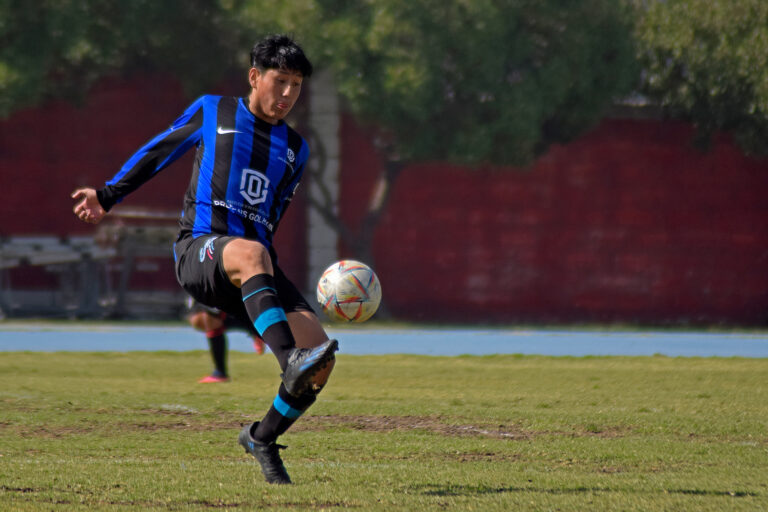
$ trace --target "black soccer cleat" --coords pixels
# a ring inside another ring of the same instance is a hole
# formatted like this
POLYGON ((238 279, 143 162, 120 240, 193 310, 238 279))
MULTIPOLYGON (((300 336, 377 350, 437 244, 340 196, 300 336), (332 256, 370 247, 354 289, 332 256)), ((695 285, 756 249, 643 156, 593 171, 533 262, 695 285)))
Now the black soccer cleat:
POLYGON ((324 343, 312 349, 306 348, 294 348, 290 352, 285 370, 281 377, 288 393, 295 396, 300 396, 311 388, 311 380, 313 376, 335 358, 334 354, 338 349, 338 340, 329 340, 324 343))
POLYGON ((291 484, 292 482, 285 468, 279 453, 279 449, 283 449, 287 447, 272 442, 268 444, 256 440, 252 437, 251 433, 258 423, 254 423, 244 427, 241 431, 238 438, 239 444, 244 447, 245 451, 254 456, 261 466, 261 470, 267 482, 271 484, 291 484))

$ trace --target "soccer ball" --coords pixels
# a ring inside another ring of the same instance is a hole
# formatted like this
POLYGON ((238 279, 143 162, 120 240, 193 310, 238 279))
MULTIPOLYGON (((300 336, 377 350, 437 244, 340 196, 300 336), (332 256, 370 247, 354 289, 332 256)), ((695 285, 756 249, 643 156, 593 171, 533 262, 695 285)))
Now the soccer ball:
POLYGON ((369 319, 378 309, 381 299, 381 288, 378 278, 372 269, 363 263, 353 260, 342 260, 333 264, 324 271, 317 285, 317 299, 326 315, 333 320, 345 322, 363 322, 369 319))

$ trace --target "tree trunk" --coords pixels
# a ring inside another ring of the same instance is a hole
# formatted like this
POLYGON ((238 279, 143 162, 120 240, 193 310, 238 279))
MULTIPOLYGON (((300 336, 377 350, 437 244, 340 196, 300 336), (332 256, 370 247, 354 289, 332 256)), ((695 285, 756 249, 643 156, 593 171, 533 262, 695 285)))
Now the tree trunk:
MULTIPOLYGON (((366 212, 356 233, 351 229, 339 218, 337 206, 330 199, 330 194, 323 193, 322 186, 323 198, 308 197, 309 205, 314 208, 339 235, 344 244, 352 251, 351 257, 367 264, 375 270, 376 264, 373 249, 373 240, 376 228, 379 224, 389 202, 392 188, 404 165, 400 160, 387 159, 384 163, 384 168, 377 180, 366 212)), ((384 299, 377 314, 381 318, 389 318, 384 299)))
POLYGON ((356 233, 345 224, 338 215, 336 205, 331 203, 328 194, 321 198, 312 197, 308 195, 308 201, 311 207, 315 209, 338 234, 346 246, 352 250, 352 257, 365 262, 374 267, 374 260, 372 246, 375 230, 388 204, 392 188, 404 165, 401 161, 385 160, 384 169, 377 179, 367 210, 356 233))
POLYGON ((366 213, 361 223, 352 248, 356 255, 371 266, 375 265, 372 246, 376 228, 381 220, 382 216, 388 205, 392 188, 403 167, 402 163, 398 161, 387 160, 384 165, 384 169, 378 178, 366 213))

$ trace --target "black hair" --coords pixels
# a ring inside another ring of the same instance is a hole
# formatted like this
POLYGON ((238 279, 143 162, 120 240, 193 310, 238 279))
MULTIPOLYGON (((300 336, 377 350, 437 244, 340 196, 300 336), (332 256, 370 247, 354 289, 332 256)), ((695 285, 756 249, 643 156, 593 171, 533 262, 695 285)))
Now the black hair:
POLYGON ((301 47, 289 36, 285 35, 270 35, 255 44, 251 51, 251 67, 255 67, 261 70, 272 69, 295 71, 300 72, 304 78, 311 76, 313 69, 312 65, 304 53, 301 47))

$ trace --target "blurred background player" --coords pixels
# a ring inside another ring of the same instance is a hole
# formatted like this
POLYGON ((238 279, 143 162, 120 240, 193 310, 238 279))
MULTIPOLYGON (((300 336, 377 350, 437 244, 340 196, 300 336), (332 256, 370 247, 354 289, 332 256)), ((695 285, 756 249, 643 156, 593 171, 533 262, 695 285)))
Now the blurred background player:
POLYGON ((247 333, 252 339, 254 349, 260 356, 266 351, 264 342, 250 323, 242 321, 220 310, 202 305, 190 297, 187 304, 189 311, 188 320, 193 328, 205 333, 214 367, 211 374, 200 379, 198 383, 217 383, 228 382, 230 378, 227 367, 228 351, 227 331, 231 329, 241 330, 247 333))

